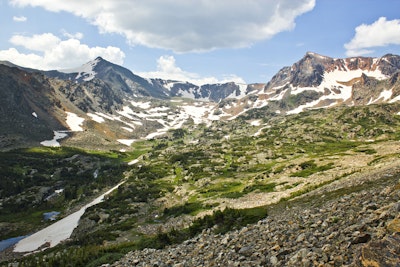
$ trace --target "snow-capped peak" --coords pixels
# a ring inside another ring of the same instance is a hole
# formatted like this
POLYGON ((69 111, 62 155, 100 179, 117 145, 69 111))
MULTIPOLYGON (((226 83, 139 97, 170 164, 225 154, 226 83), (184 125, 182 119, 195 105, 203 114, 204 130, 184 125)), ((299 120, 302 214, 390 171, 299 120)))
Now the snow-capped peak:
POLYGON ((63 70, 60 72, 67 73, 77 73, 77 76, 74 78, 77 80, 82 79, 80 80, 89 81, 96 77, 96 71, 95 73, 94 69, 96 66, 102 59, 101 57, 97 57, 96 59, 88 62, 77 68, 63 70))

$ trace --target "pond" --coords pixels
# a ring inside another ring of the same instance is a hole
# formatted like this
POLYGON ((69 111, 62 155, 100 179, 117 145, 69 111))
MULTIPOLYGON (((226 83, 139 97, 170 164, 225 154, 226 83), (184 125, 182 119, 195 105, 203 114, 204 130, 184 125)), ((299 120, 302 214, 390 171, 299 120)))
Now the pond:
POLYGON ((8 248, 14 245, 27 236, 20 236, 18 237, 11 238, 4 240, 0 241, 0 252, 3 251, 8 248))
POLYGON ((58 218, 57 217, 60 213, 61 212, 53 211, 51 212, 43 213, 43 219, 46 221, 54 221, 58 218))

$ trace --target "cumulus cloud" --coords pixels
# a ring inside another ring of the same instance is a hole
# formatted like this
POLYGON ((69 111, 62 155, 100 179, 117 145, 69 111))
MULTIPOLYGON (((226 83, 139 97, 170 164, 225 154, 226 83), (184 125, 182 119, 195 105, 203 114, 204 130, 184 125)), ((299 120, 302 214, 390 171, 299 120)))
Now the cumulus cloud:
POLYGON ((375 51, 370 48, 392 45, 400 45, 400 19, 388 20, 384 17, 382 17, 370 25, 363 24, 355 28, 355 35, 352 40, 348 43, 344 45, 347 51, 346 54, 349 56, 358 56, 372 53, 375 51))
POLYGON ((245 84, 246 82, 241 78, 233 74, 227 75, 221 78, 213 77, 201 77, 199 74, 186 71, 182 69, 176 65, 176 61, 174 57, 169 55, 161 56, 157 61, 157 71, 151 72, 139 72, 138 74, 143 77, 150 78, 159 78, 167 80, 186 81, 198 85, 220 83, 233 82, 245 84))
POLYGON ((50 50, 55 48, 60 42, 61 40, 57 37, 54 35, 50 33, 46 33, 39 35, 27 36, 19 35, 15 35, 11 37, 10 42, 15 45, 24 47, 27 49, 37 51, 45 52, 46 50, 50 50))
POLYGON ((51 33, 45 33, 43 34, 30 36, 16 35, 11 37, 10 42, 15 45, 30 51, 30 53, 23 53, 15 48, 11 48, 7 50, 0 50, 0 60, 7 60, 15 64, 26 67, 41 69, 43 70, 73 68, 93 59, 99 56, 117 64, 122 64, 125 57, 125 53, 118 48, 113 46, 103 47, 90 47, 86 44, 82 44, 78 39, 72 38, 63 40, 51 33))
POLYGON ((83 33, 79 32, 75 33, 70 33, 63 29, 61 32, 62 32, 63 36, 68 38, 71 39, 77 39, 79 40, 83 38, 84 37, 83 33))
POLYGON ((13 21, 18 22, 26 22, 27 20, 28 19, 24 16, 13 16, 13 21))
POLYGON ((54 12, 65 11, 86 19, 104 33, 115 33, 123 35, 131 45, 143 45, 148 47, 168 49, 177 52, 191 52, 208 51, 218 48, 247 47, 258 41, 268 39, 280 32, 290 30, 295 27, 295 19, 300 15, 313 9, 315 5, 315 0, 254 0, 250 1, 234 0, 187 0, 183 1, 169 0, 126 1, 98 0, 94 6, 91 1, 71 0, 67 1, 59 0, 12 0, 11 3, 17 6, 30 6, 41 7, 54 12))

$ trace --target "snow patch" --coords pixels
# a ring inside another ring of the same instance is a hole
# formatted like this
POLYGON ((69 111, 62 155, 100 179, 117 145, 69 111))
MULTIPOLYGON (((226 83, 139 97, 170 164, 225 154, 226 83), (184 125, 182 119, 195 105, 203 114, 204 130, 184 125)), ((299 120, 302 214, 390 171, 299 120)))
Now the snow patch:
POLYGON ((129 119, 133 120, 133 119, 132 115, 134 114, 133 110, 129 107, 128 106, 124 106, 122 111, 117 111, 117 113, 129 119))
POLYGON ((319 92, 323 93, 324 92, 324 88, 320 86, 321 87, 293 87, 291 86, 292 89, 291 92, 292 95, 296 95, 301 93, 305 91, 312 91, 319 92))
POLYGON ((132 143, 136 141, 136 139, 117 139, 118 142, 127 146, 131 146, 132 143))
POLYGON ((137 159, 135 159, 133 160, 129 162, 128 161, 128 165, 133 165, 139 162, 139 160, 137 159))
POLYGON ((317 100, 309 102, 303 105, 301 105, 294 109, 287 112, 287 114, 297 114, 303 111, 304 109, 313 107, 319 103, 320 101, 320 99, 317 99, 317 100))
POLYGON ((359 69, 356 70, 349 70, 345 71, 341 70, 336 70, 329 72, 325 72, 324 74, 324 78, 320 86, 318 87, 323 88, 329 88, 340 85, 338 82, 347 82, 355 78, 357 78, 361 77, 363 73, 368 76, 373 77, 379 80, 383 80, 389 77, 385 75, 379 70, 371 71, 366 71, 359 69))
POLYGON ((83 131, 83 129, 81 126, 83 122, 85 119, 78 116, 74 113, 70 112, 66 112, 67 116, 66 122, 68 125, 71 131, 83 131))
POLYGON ((40 144, 47 147, 60 147, 60 143, 57 141, 64 138, 68 136, 68 134, 64 131, 52 131, 54 132, 54 136, 52 140, 46 140, 41 142, 40 144))
POLYGON ((129 132, 133 132, 133 129, 132 128, 124 127, 120 127, 123 129, 129 132))
MULTIPOLYGON (((386 101, 389 100, 392 96, 393 92, 392 89, 388 89, 390 90, 384 90, 380 93, 379 97, 374 100, 371 98, 367 104, 368 105, 374 104, 375 103, 382 99, 384 100, 382 101, 386 101)), ((391 102, 394 100, 392 99, 390 102, 391 102)))
POLYGON ((389 90, 383 90, 378 98, 378 99, 383 98, 383 101, 387 101, 388 100, 392 97, 393 92, 390 88, 389 90))
POLYGON ((399 95, 395 97, 389 101, 389 103, 393 103, 397 101, 400 101, 400 95, 399 95))
POLYGON ((96 72, 93 70, 100 61, 100 59, 98 58, 96 59, 85 64, 80 67, 73 69, 61 70, 61 72, 66 73, 78 73, 76 77, 74 78, 77 80, 81 78, 85 81, 89 81, 96 77, 96 72))
POLYGON ((88 116, 92 118, 92 120, 96 122, 101 123, 105 122, 104 118, 96 114, 91 113, 87 113, 88 116))
POLYGON ((236 90, 231 94, 225 98, 231 98, 238 99, 242 98, 246 96, 247 84, 236 84, 239 88, 239 95, 236 95, 237 90, 236 90))
POLYGON ((157 136, 165 134, 168 131, 164 129, 160 129, 160 130, 149 134, 144 138, 147 140, 148 140, 152 139, 157 136))
POLYGON ((101 117, 109 120, 114 121, 115 119, 114 117, 103 113, 97 112, 96 111, 96 115, 101 116, 101 117))
POLYGON ((171 91, 172 88, 175 84, 175 82, 168 82, 170 83, 166 83, 163 87, 169 91, 171 91))
POLYGON ((251 125, 254 126, 260 126, 261 124, 261 120, 255 120, 251 122, 251 125))
POLYGON ((256 137, 262 134, 264 129, 270 128, 272 127, 268 125, 266 126, 261 128, 252 136, 256 137))
POLYGON ((274 97, 270 98, 270 100, 275 101, 279 101, 283 99, 283 97, 287 91, 289 89, 286 89, 284 90, 277 95, 273 96, 274 97))
POLYGON ((142 109, 149 109, 151 106, 151 102, 139 102, 131 101, 131 105, 135 107, 138 107, 142 109))

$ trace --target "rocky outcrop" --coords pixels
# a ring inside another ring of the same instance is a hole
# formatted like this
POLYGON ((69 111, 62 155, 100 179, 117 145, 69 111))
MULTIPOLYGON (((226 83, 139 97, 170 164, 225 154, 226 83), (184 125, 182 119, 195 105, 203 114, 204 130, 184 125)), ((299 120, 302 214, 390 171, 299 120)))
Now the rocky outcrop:
POLYGON ((400 233, 398 232, 392 235, 387 236, 381 240, 373 241, 368 244, 363 246, 356 261, 357 266, 400 266, 400 233))

